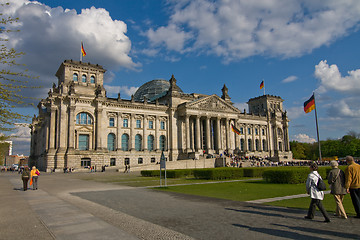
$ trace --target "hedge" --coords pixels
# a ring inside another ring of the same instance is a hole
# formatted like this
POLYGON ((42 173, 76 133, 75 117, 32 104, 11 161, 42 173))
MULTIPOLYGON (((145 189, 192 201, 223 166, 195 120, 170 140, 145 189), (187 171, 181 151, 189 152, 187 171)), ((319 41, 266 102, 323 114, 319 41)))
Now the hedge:
MULTIPOLYGON (((191 169, 177 169, 175 170, 166 170, 166 174, 168 178, 178 178, 192 176, 193 174, 193 170, 191 169)), ((159 177, 160 175, 160 170, 142 170, 140 174, 144 177, 159 177)), ((164 176, 165 172, 163 169, 161 175, 164 176)))
POLYGON ((270 169, 264 172, 263 174, 263 178, 266 182, 275 183, 288 183, 293 184, 302 183, 306 182, 307 177, 309 173, 309 169, 307 168, 299 168, 295 169, 293 168, 291 169, 270 169))
POLYGON ((213 180, 230 179, 236 179, 240 178, 244 176, 244 169, 242 168, 236 168, 225 167, 221 168, 217 168, 199 169, 193 169, 195 179, 209 179, 213 180))

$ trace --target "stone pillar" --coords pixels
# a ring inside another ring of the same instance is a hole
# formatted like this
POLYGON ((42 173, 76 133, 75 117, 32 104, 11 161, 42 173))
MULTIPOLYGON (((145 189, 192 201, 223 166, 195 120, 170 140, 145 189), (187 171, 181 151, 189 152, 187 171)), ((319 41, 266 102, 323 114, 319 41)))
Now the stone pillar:
POLYGON ((56 135, 55 131, 56 127, 55 125, 56 121, 56 108, 55 106, 51 106, 50 122, 49 139, 49 149, 55 149, 55 139, 56 135))
POLYGON ((117 134, 116 138, 117 142, 117 150, 120 150, 121 148, 121 114, 119 113, 117 113, 117 120, 116 124, 117 122, 116 128, 117 126, 117 134))
POLYGON ((211 149, 210 132, 210 117, 207 116, 206 121, 206 146, 207 144, 206 149, 209 150, 211 149))
POLYGON ((142 146, 143 144, 142 148, 144 151, 148 149, 147 146, 147 130, 148 126, 146 125, 148 124, 147 117, 149 116, 145 115, 144 114, 143 123, 143 142, 142 146))
POLYGON ((194 152, 195 150, 195 143, 194 145, 195 138, 194 125, 195 127, 194 121, 193 119, 189 119, 190 121, 190 146, 191 152, 194 152))
POLYGON ((220 138, 220 119, 218 116, 216 119, 216 137, 215 135, 216 139, 215 137, 216 145, 217 149, 216 149, 219 154, 220 154, 220 150, 222 149, 220 138))
POLYGON ((155 118, 155 134, 154 145, 154 149, 156 152, 159 148, 159 118, 157 115, 155 118))
POLYGON ((102 143, 102 115, 103 109, 101 108, 97 108, 96 111, 96 150, 101 150, 103 148, 102 143))
POLYGON ((135 121, 135 116, 136 115, 132 114, 128 117, 130 118, 129 120, 130 128, 129 145, 129 149, 130 151, 134 151, 135 149, 134 150, 135 144, 134 145, 135 138, 135 134, 134 136, 135 130, 134 132, 135 124, 136 124, 135 121))
POLYGON ((68 146, 70 150, 74 150, 75 142, 74 143, 75 126, 75 108, 77 107, 73 106, 69 106, 69 142, 68 146))
POLYGON ((256 151, 255 140, 255 125, 252 125, 252 149, 254 153, 256 151))
POLYGON ((200 116, 196 116, 196 149, 198 152, 201 148, 200 127, 200 116))
POLYGON ((249 150, 248 147, 248 125, 245 125, 244 129, 245 133, 244 142, 244 152, 247 152, 249 150))
POLYGON ((185 117, 185 129, 186 145, 186 152, 190 152, 190 136, 189 117, 187 114, 185 117))
POLYGON ((67 113, 67 109, 66 105, 62 103, 60 107, 59 126, 60 126, 59 131, 59 141, 58 143, 60 152, 61 151, 65 151, 67 142, 67 136, 68 124, 67 120, 68 118, 67 113))

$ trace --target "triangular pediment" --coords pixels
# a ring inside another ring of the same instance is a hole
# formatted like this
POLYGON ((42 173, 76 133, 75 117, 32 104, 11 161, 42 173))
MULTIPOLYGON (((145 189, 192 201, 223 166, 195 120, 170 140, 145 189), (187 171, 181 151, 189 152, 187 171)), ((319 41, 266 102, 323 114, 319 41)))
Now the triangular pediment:
POLYGON ((190 102, 186 103, 184 107, 187 109, 193 109, 207 111, 225 112, 228 113, 240 113, 240 110, 233 106, 216 95, 212 95, 190 102))

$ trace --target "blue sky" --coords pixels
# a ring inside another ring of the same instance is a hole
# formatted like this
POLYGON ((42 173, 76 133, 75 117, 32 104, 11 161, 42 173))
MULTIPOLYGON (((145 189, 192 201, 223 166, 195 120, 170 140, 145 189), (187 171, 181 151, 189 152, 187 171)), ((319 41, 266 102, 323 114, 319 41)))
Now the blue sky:
MULTIPOLYGON (((53 82, 58 83, 54 75, 62 61, 66 59, 79 60, 81 40, 88 55, 82 61, 100 64, 107 70, 105 86, 109 97, 116 96, 120 91, 122 98, 129 98, 143 83, 158 78, 169 79, 173 73, 181 89, 187 93, 221 94, 221 89, 226 83, 233 104, 243 111, 248 100, 264 93, 258 87, 264 79, 266 94, 281 96, 290 119, 289 132, 291 139, 303 142, 313 142, 316 138, 314 111, 308 114, 303 112, 303 104, 315 91, 321 140, 339 138, 351 131, 360 132, 360 52, 359 45, 360 1, 348 1, 344 0, 314 1, 267 0, 261 1, 233 0, 167 0, 152 1, 142 0, 121 1, 117 0, 38 1, 12 0, 9 8, 3 8, 3 14, 19 17, 19 23, 9 27, 20 29, 19 33, 8 34, 8 46, 27 53, 18 61, 26 64, 31 74, 40 77, 33 85, 42 85, 43 89, 27 91, 23 95, 45 98, 53 82)), ((14 153, 29 153, 29 129, 19 127, 16 134, 21 136, 14 141, 14 153)), ((38 111, 32 108, 19 108, 20 112, 32 115, 38 111)))

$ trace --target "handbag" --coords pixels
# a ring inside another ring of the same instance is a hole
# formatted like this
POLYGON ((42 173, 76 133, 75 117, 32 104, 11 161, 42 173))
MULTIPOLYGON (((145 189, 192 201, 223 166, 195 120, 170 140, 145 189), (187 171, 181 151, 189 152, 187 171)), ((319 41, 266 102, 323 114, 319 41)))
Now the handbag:
POLYGON ((35 173, 35 174, 39 176, 40 174, 40 173, 37 169, 35 173))
POLYGON ((324 181, 322 180, 321 176, 318 176, 319 178, 316 186, 319 191, 323 191, 326 190, 326 185, 324 181))

